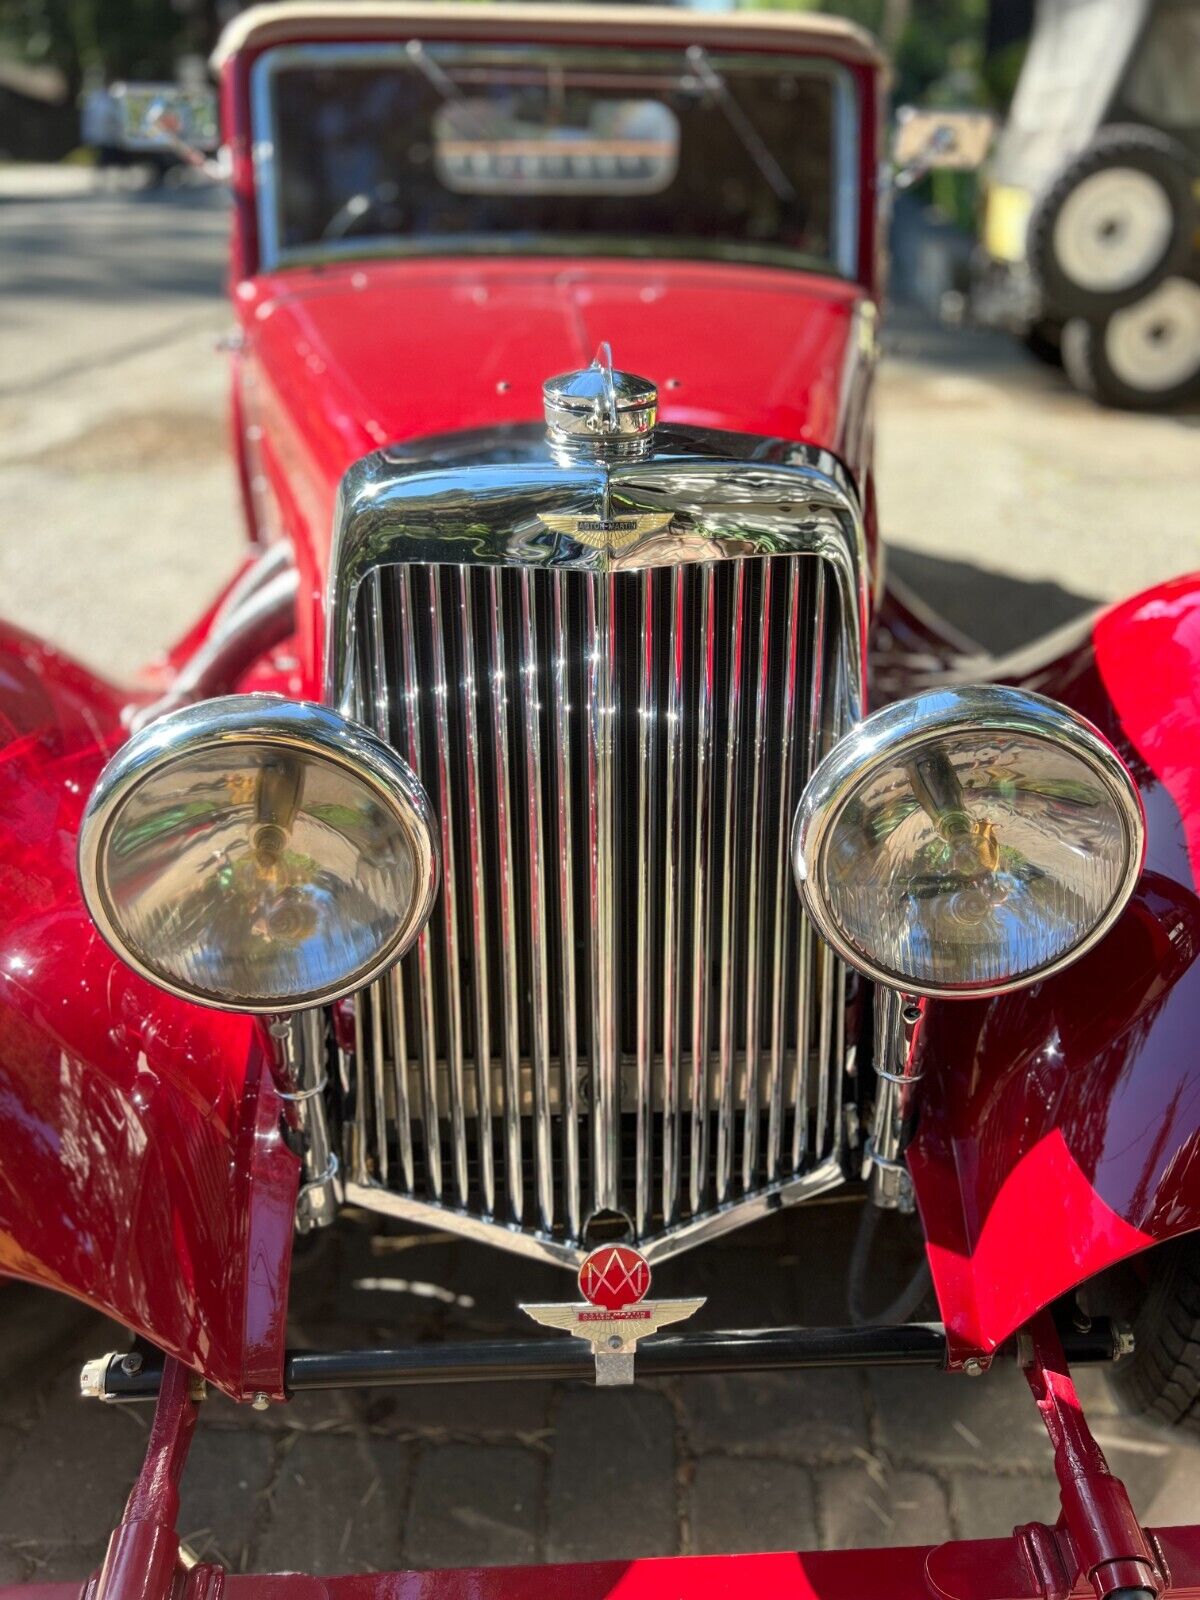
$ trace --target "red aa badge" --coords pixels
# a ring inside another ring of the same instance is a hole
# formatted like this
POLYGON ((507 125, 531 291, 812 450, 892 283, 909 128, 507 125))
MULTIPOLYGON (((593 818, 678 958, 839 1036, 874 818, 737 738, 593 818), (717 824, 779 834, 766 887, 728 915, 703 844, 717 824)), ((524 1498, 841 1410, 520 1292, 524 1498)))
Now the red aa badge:
POLYGON ((651 1281, 650 1265, 637 1250, 621 1244, 598 1247, 585 1258, 578 1271, 578 1284, 585 1301, 581 1304, 526 1304, 520 1308, 537 1323, 566 1331, 592 1345, 597 1385, 626 1385, 634 1382, 634 1361, 637 1344, 666 1326, 691 1316, 705 1303, 702 1298, 653 1302, 647 1299, 651 1281))
POLYGON ((639 1252, 625 1245, 610 1245, 595 1249, 581 1265, 578 1276, 579 1288, 585 1299, 593 1305, 610 1310, 617 1310, 642 1300, 648 1294, 651 1279, 649 1266, 639 1252))

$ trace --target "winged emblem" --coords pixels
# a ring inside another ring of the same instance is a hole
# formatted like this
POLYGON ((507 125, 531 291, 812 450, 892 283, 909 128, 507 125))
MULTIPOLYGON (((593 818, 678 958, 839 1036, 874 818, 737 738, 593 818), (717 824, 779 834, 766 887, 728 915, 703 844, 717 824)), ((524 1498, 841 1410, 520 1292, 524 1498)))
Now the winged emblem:
POLYGON ((664 1327, 692 1316, 705 1302, 703 1298, 656 1301, 645 1299, 650 1286, 650 1268, 640 1253, 625 1245, 614 1245, 595 1250, 584 1260, 579 1273, 579 1286, 586 1299, 583 1303, 524 1304, 520 1309, 541 1325, 556 1328, 588 1342, 592 1346, 598 1387, 624 1385, 633 1383, 636 1345, 664 1327))
POLYGON ((607 517, 550 513, 539 513, 539 520, 548 530, 558 535, 565 535, 589 548, 600 550, 611 549, 622 550, 651 535, 668 529, 673 519, 673 513, 667 512, 623 514, 607 517))

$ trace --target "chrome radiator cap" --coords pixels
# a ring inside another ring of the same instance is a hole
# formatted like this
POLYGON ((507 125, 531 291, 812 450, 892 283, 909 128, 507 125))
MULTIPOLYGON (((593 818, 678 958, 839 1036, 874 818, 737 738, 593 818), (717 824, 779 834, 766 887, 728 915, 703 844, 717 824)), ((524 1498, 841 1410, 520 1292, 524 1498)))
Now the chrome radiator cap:
POLYGON ((542 386, 548 437, 552 443, 562 445, 583 441, 592 444, 649 440, 657 422, 658 392, 654 383, 642 377, 613 369, 611 348, 606 341, 600 345, 593 363, 587 368, 551 377, 542 386))

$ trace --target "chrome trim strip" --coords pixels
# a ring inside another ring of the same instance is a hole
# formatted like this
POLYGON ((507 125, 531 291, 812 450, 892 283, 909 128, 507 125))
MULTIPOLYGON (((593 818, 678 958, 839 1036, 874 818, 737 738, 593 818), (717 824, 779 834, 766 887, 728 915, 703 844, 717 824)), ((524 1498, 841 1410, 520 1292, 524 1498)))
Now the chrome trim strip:
POLYGON ((740 754, 740 729, 745 617, 746 566, 739 561, 735 572, 729 645, 730 666, 724 755, 722 837, 723 846, 720 909, 720 971, 719 988, 716 1186, 717 1204, 726 1202, 732 1178, 734 1153, 734 1075, 736 1056, 736 1021, 732 983, 736 957, 736 877, 740 870, 740 816, 736 808, 740 754))
MULTIPOLYGON (((389 1191, 376 1184, 346 1181, 343 1202, 401 1220, 413 1222, 577 1273, 589 1251, 588 1247, 572 1245, 537 1232, 389 1191)), ((677 1228, 638 1244, 639 1251, 653 1266, 780 1209, 809 1201, 845 1183, 845 1176, 839 1160, 826 1160, 801 1177, 787 1179, 697 1217, 677 1228)))
POLYGON ((496 805, 500 879, 500 935, 504 985, 501 996, 503 1017, 502 1042, 507 1190, 511 1215, 519 1222, 525 1209, 521 1143, 519 1001, 515 878, 510 819, 511 796, 506 673, 505 627, 500 573, 494 569, 488 573, 490 597, 489 628, 496 805))
POLYGON ((662 962, 663 1044, 662 1211, 664 1226, 672 1226, 678 1209, 680 1181, 680 1081, 681 1059, 680 1022, 680 970, 683 958, 676 933, 682 888, 680 862, 683 803, 683 676, 684 672, 685 570, 679 569, 669 575, 671 584, 666 725, 666 760, 662 836, 664 840, 662 962))
POLYGON ((551 1135, 550 1038, 547 951, 548 938, 544 840, 542 810, 541 707, 537 649, 537 621, 530 571, 520 573, 522 699, 524 707, 526 798, 526 825, 529 835, 529 897, 531 1048, 534 1090, 534 1162, 540 1223, 544 1229, 552 1228, 555 1216, 551 1135))
POLYGON ((462 703, 465 734, 468 846, 470 853, 470 881, 472 940, 474 955, 473 1013, 477 1100, 478 1155, 484 1208, 489 1215, 495 1211, 495 1171, 492 1139, 490 1006, 483 822, 480 806, 481 791, 477 687, 475 671, 477 646, 471 590, 472 569, 463 565, 458 566, 460 629, 467 655, 462 686, 462 703))
POLYGON ((615 1211, 619 1206, 619 1152, 614 1131, 620 1108, 620 1097, 615 975, 613 970, 615 853, 612 829, 615 774, 616 651, 613 579, 611 572, 588 586, 586 599, 587 659, 587 747, 589 884, 591 921, 589 943, 591 970, 592 1167, 593 1209, 615 1211))
MULTIPOLYGON (((431 934, 427 926, 417 942, 418 1031, 422 1092, 421 1114, 427 1185, 436 1199, 442 1195, 442 1167, 437 1095, 437 1056, 432 964, 431 934)), ((421 766, 420 708, 415 659, 415 617, 411 569, 406 568, 400 577, 398 626, 402 672, 404 683, 403 695, 405 732, 409 763, 419 775, 421 766)))
POLYGON ((701 662, 696 710, 696 756, 693 831, 692 887, 693 899, 691 969, 692 1002, 691 1043, 689 1202, 692 1213, 698 1212, 707 1184, 708 1069, 710 1056, 708 961, 711 909, 712 752, 714 684, 714 617, 712 565, 705 565, 700 572, 700 620, 701 662))
POLYGON ((428 570, 429 624, 434 676, 430 689, 433 704, 439 820, 441 829, 443 885, 440 902, 444 940, 445 966, 444 970, 446 1039, 445 1054, 449 1069, 451 1149, 458 1202, 465 1205, 469 1193, 465 1117, 461 975, 458 929, 458 890, 454 843, 453 788, 449 766, 449 685, 447 679, 441 592, 442 568, 428 570))
POLYGON ((560 964, 562 988, 562 1152, 566 1218, 571 1234, 578 1238, 582 1225, 582 1204, 579 1145, 579 1060, 578 1056, 571 765, 569 662, 567 656, 566 573, 555 573, 553 587, 554 649, 554 743, 556 778, 556 818, 559 871, 560 931, 560 964))

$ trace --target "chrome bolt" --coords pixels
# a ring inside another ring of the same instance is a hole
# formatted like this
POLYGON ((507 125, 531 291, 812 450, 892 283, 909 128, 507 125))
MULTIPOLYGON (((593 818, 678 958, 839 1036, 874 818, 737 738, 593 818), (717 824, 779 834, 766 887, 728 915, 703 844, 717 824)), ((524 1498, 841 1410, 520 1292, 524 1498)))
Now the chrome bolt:
POLYGON ((612 1335, 607 1341, 609 1349, 615 1351, 619 1351, 622 1347, 623 1342, 620 1336, 612 1335))
POLYGON ((126 1355, 121 1362, 122 1371, 129 1376, 133 1376, 140 1372, 144 1364, 142 1355, 135 1351, 126 1355))
POLYGON ((253 1409, 260 1412, 268 1410, 270 1399, 266 1392, 260 1391, 254 1394, 251 1404, 253 1409))
POLYGON ((965 1360, 963 1364, 963 1370, 966 1375, 970 1377, 977 1377, 982 1375, 985 1369, 984 1364, 980 1358, 976 1357, 970 1357, 965 1360))

